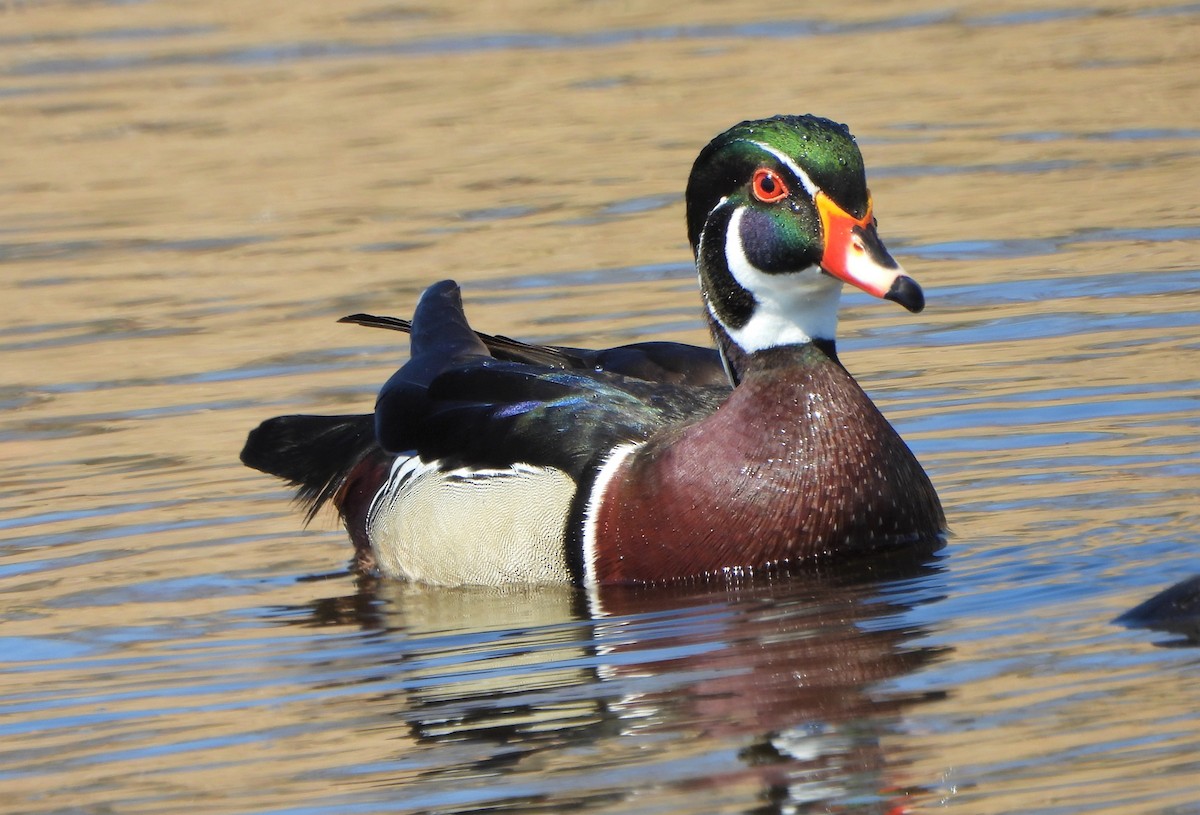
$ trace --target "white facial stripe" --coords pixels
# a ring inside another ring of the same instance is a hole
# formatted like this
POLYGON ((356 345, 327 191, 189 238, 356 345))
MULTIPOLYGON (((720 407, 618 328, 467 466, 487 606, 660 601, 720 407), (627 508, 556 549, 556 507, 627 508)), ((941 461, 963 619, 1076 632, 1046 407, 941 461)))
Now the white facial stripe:
POLYGON ((790 169, 799 179, 810 197, 814 197, 820 189, 807 174, 792 158, 766 143, 754 141, 753 144, 777 158, 782 164, 790 169))
POLYGON ((704 245, 704 237, 707 226, 711 221, 714 213, 723 207, 729 199, 729 196, 722 196, 710 210, 705 218, 705 222, 698 235, 697 239, 696 248, 700 247, 704 245))
MULTIPOLYGON (((746 208, 738 208, 730 219, 726 235, 725 255, 729 270, 737 283, 752 294, 756 303, 755 311, 747 324, 735 330, 722 322, 732 339, 744 350, 750 353, 772 347, 810 342, 815 339, 835 339, 838 307, 843 282, 823 273, 816 265, 793 272, 769 274, 754 267, 747 258, 740 234, 740 223, 746 208)), ((719 320, 710 303, 710 312, 719 320)))

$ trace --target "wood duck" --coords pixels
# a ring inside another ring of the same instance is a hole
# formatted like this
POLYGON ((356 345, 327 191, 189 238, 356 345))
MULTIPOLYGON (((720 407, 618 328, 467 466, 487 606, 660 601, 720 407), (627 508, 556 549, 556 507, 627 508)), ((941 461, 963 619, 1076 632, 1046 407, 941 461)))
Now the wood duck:
POLYGON ((601 350, 538 346, 476 332, 467 323, 456 283, 438 282, 423 293, 411 321, 357 314, 344 321, 411 332, 411 358, 382 386, 372 415, 284 416, 266 421, 249 435, 241 460, 295 484, 312 517, 327 500, 339 510, 355 546, 357 566, 391 576, 446 585, 573 581, 581 584, 644 583, 728 577, 904 551, 931 551, 942 544, 945 520, 935 488, 908 447, 838 360, 835 339, 839 298, 845 282, 918 313, 925 305, 922 290, 892 258, 878 237, 860 151, 846 126, 808 114, 742 122, 712 140, 694 162, 686 193, 686 221, 715 350, 654 341, 601 350))

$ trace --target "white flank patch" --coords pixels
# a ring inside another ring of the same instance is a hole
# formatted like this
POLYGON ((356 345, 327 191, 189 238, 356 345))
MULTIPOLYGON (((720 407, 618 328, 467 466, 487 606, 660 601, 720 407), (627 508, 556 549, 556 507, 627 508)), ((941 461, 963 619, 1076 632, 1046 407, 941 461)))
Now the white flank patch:
POLYGON ((597 554, 597 515, 611 481, 626 459, 644 444, 639 442, 630 442, 615 447, 599 470, 583 513, 582 545, 583 579, 585 585, 592 586, 597 582, 595 565, 597 554))
POLYGON ((727 230, 725 252, 727 264, 735 280, 755 298, 756 308, 748 323, 740 329, 734 329, 722 323, 735 342, 744 350, 751 353, 773 347, 806 343, 816 339, 835 339, 839 304, 843 282, 823 272, 816 265, 792 272, 768 274, 753 266, 747 258, 740 234, 740 223, 745 211, 744 207, 733 212, 727 230))
POLYGON ((565 525, 577 485, 561 470, 518 463, 506 468, 485 470, 456 469, 443 471, 437 461, 423 462, 416 456, 396 459, 388 480, 371 505, 367 518, 367 532, 380 569, 386 575, 441 585, 498 585, 514 583, 563 582, 571 580, 564 549, 565 525))

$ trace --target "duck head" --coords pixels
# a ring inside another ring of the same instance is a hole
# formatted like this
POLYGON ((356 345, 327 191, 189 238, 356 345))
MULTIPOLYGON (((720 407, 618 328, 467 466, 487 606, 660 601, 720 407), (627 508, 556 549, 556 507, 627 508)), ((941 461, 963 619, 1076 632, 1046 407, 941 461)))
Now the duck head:
MULTIPOLYGON (((845 282, 918 313, 925 306, 921 288, 890 255, 878 236, 861 153, 846 126, 817 116, 780 116, 740 123, 712 140, 698 156, 691 173, 686 194, 688 231, 710 320, 727 363, 772 347, 818 342, 832 351, 836 334, 838 303, 845 282)), ((729 373, 737 381, 736 361, 729 373)))

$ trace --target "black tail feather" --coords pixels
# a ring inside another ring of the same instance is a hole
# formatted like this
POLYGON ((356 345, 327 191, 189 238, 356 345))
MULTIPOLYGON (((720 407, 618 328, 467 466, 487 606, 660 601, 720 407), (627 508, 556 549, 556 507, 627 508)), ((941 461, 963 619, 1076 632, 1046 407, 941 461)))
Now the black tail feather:
POLYGON ((335 416, 297 415, 281 416, 267 420, 250 433, 241 454, 241 461, 250 467, 284 479, 298 488, 297 499, 307 510, 306 521, 310 521, 325 503, 334 497, 354 467, 373 451, 378 450, 372 414, 335 416))
MULTIPOLYGON (((494 357, 502 360, 542 365, 564 369, 586 369, 593 366, 586 356, 589 352, 567 347, 535 345, 504 336, 475 331, 476 335, 494 357)), ((355 324, 367 327, 389 329, 411 334, 412 323, 406 319, 359 313, 340 318, 337 322, 355 324)))
POLYGON ((399 331, 405 333, 411 333, 412 327, 411 321, 401 318, 361 313, 357 313, 340 318, 337 322, 355 324, 367 327, 381 328, 399 331))

